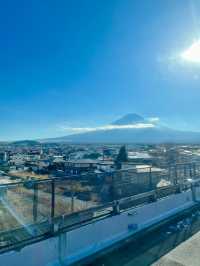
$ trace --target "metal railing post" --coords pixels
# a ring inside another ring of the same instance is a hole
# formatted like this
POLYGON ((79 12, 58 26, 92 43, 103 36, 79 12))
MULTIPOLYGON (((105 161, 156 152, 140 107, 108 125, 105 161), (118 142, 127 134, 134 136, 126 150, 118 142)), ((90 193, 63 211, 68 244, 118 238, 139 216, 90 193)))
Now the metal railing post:
POLYGON ((74 211, 74 191, 71 191, 71 213, 75 212, 74 211))
POLYGON ((196 177, 196 163, 193 163, 193 173, 195 179, 196 177))
POLYGON ((149 170, 149 190, 152 190, 153 188, 152 175, 152 167, 150 167, 149 170))
POLYGON ((171 168, 172 167, 168 166, 168 180, 171 181, 171 168))
POLYGON ((178 176, 177 169, 177 165, 174 166, 175 173, 175 177, 174 184, 177 185, 178 183, 178 176))
POLYGON ((113 212, 112 210, 113 215, 116 215, 120 213, 120 205, 118 200, 115 200, 113 203, 113 212))
POLYGON ((35 223, 37 222, 38 214, 38 185, 35 181, 34 185, 34 189, 33 202, 33 222, 35 223))
POLYGON ((187 169, 185 163, 184 166, 184 180, 187 176, 187 169))
POLYGON ((54 224, 55 208, 55 180, 52 180, 51 183, 51 230, 53 233, 54 229, 54 224))
POLYGON ((190 162, 189 167, 190 178, 192 179, 192 166, 190 162))
POLYGON ((111 178, 110 193, 111 201, 114 202, 115 200, 115 191, 114 176, 112 172, 111 174, 111 178))
POLYGON ((195 185, 196 184, 192 183, 191 184, 192 198, 195 203, 196 201, 196 190, 195 185))

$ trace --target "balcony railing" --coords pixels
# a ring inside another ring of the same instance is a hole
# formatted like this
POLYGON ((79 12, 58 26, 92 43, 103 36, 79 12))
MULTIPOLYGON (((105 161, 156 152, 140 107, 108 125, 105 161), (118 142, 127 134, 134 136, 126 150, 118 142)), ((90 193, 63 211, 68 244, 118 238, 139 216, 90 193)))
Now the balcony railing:
POLYGON ((190 181, 200 178, 200 165, 191 164, 180 164, 166 167, 161 169, 150 167, 122 170, 112 172, 103 174, 97 174, 89 173, 83 176, 67 176, 63 178, 54 178, 43 180, 16 182, 0 185, 0 252, 18 245, 26 241, 31 241, 34 239, 48 237, 60 230, 65 230, 107 215, 113 215, 128 208, 151 202, 175 193, 190 189, 190 181), (162 187, 157 187, 161 181, 162 187))

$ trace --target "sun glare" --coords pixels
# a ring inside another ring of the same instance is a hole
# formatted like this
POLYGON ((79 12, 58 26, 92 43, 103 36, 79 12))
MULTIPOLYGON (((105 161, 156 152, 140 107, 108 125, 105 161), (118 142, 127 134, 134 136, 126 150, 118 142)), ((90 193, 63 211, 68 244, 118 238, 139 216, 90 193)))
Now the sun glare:
POLYGON ((181 58, 187 61, 193 62, 196 63, 200 63, 200 40, 199 40, 195 42, 190 46, 190 47, 181 54, 181 58))

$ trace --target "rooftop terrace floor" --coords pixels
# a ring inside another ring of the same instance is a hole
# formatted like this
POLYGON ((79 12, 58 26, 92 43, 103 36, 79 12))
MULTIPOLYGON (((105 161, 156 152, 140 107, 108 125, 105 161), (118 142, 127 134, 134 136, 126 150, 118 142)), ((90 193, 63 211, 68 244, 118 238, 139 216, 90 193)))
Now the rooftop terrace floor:
POLYGON ((166 255, 164 256, 151 266, 199 266, 200 264, 200 232, 198 232, 190 238, 181 244, 173 250, 166 255))

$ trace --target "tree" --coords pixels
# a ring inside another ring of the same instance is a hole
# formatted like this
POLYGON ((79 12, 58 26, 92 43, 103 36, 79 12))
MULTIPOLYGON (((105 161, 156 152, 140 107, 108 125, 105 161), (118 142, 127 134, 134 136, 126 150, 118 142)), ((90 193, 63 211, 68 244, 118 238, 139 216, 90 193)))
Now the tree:
POLYGON ((87 154, 86 154, 82 157, 85 159, 92 159, 94 160, 98 159, 101 155, 100 153, 94 152, 93 153, 87 154))
POLYGON ((120 149, 115 162, 116 164, 117 169, 121 169, 121 164, 122 162, 126 162, 128 161, 128 157, 125 145, 122 145, 120 149))

